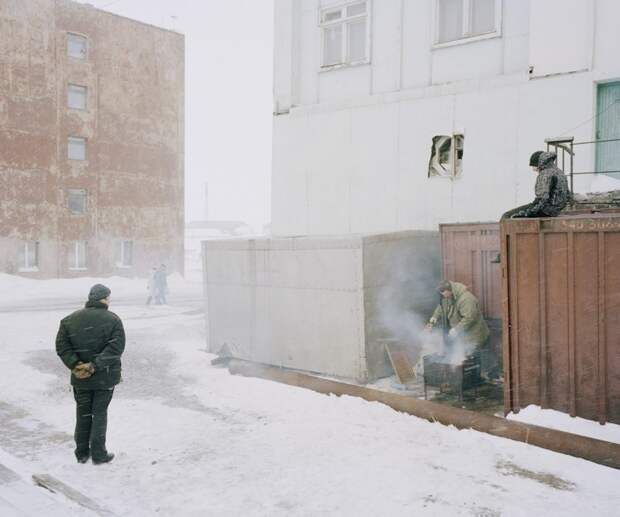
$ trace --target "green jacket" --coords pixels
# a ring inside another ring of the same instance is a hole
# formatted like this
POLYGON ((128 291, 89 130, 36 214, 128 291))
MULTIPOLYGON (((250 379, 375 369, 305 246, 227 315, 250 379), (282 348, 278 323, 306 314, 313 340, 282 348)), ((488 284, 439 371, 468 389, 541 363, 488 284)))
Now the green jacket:
POLYGON ((443 298, 435 310, 430 321, 433 324, 440 324, 445 330, 455 329, 462 338, 466 341, 477 346, 483 345, 489 336, 489 329, 479 307, 479 303, 476 297, 468 290, 466 286, 460 283, 451 281, 453 297, 447 299, 443 298))
POLYGON ((95 368, 94 374, 89 379, 79 379, 71 374, 71 384, 75 387, 81 389, 109 389, 119 383, 121 378, 121 358, 125 345, 125 335, 123 325, 119 317, 108 309, 107 305, 100 302, 92 302, 88 301, 83 309, 76 311, 63 319, 60 324, 56 339, 56 352, 66 366, 72 370, 80 362, 92 362, 95 368))

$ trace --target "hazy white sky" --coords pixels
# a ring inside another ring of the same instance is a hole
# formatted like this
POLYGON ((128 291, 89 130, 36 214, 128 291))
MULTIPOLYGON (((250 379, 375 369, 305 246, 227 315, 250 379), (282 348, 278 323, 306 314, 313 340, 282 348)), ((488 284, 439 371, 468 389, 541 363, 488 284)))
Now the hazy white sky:
POLYGON ((209 183, 209 219, 228 219, 243 220, 259 230, 270 220, 271 133, 273 59, 273 0, 79 0, 112 12, 182 32, 186 39, 186 220, 204 219, 204 184, 209 183))

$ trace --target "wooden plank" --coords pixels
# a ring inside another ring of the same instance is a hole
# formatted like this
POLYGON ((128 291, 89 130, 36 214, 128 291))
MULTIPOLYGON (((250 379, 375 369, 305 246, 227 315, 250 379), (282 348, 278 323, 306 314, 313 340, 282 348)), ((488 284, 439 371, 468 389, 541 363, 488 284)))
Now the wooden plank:
POLYGON ((396 376, 401 384, 406 385, 415 381, 416 377, 415 371, 409 360, 408 352, 404 347, 394 344, 385 343, 384 346, 396 376))
POLYGON ((606 380, 607 374, 607 345, 605 297, 606 293, 606 265, 605 232, 598 232, 598 268, 599 272, 598 279, 598 299, 599 303, 598 312, 598 352, 597 375, 597 393, 598 403, 599 423, 604 424, 607 420, 607 384, 606 380))
POLYGON ((502 322, 502 343, 504 382, 503 392, 504 396, 504 415, 513 410, 513 402, 511 394, 512 384, 512 379, 511 370, 512 366, 511 357, 511 342, 510 313, 511 309, 510 304, 510 241, 510 237, 506 230, 504 225, 502 225, 500 235, 500 240, 502 283, 502 311, 503 315, 502 322))
POLYGON ((540 287, 539 292, 540 322, 540 360, 541 366, 540 370, 541 374, 540 389, 540 404, 542 408, 548 408, 548 364, 547 357, 548 353, 547 334, 547 298, 546 281, 545 234, 541 232, 539 235, 539 283, 540 287))
POLYGON ((32 478, 35 484, 54 493, 59 493, 79 505, 105 517, 116 517, 118 516, 95 501, 84 495, 80 492, 64 483, 56 478, 48 474, 34 474, 32 478))
POLYGON ((519 305, 519 294, 518 290, 519 270, 517 263, 518 256, 517 251, 517 238, 518 234, 516 231, 511 234, 512 239, 510 253, 510 261, 511 273, 510 277, 511 283, 510 289, 511 305, 511 330, 512 334, 511 343, 511 365, 512 375, 511 384, 513 404, 513 409, 518 412, 521 408, 520 403, 520 378, 519 335, 519 324, 520 324, 518 307, 519 305))
POLYGON ((575 350, 576 346, 575 341, 575 273, 574 240, 574 233, 569 231, 568 236, 568 333, 569 337, 568 344, 569 366, 569 414, 574 417, 576 414, 576 368, 575 350))

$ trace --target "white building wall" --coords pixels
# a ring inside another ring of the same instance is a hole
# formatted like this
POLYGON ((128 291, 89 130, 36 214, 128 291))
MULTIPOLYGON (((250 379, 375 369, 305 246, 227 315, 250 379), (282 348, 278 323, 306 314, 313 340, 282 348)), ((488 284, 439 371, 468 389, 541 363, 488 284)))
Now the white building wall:
MULTIPOLYGON (((436 229, 438 223, 497 219, 505 210, 532 199, 535 176, 529 171, 528 158, 533 150, 542 148, 545 138, 569 134, 586 141, 594 135, 596 87, 598 81, 620 79, 620 36, 613 23, 620 15, 620 3, 612 0, 570 0, 570 10, 559 0, 503 1, 501 33, 499 37, 433 49, 435 0, 376 0, 372 1, 370 64, 327 71, 320 71, 319 7, 340 2, 321 0, 277 0, 277 5, 297 6, 288 40, 281 38, 275 52, 276 77, 292 63, 299 68, 292 76, 292 90, 299 92, 288 114, 274 116, 274 141, 272 221, 274 235, 309 235, 395 231, 407 229, 436 229), (463 176, 455 180, 426 177, 432 137, 461 131, 465 136, 463 176), (545 48, 544 41, 565 43, 570 32, 577 42, 562 53, 554 43, 545 48)), ((578 148, 575 170, 592 170, 593 150, 585 146, 578 148)), ((277 104, 289 94, 280 88, 277 80, 274 93, 277 104)), ((582 176, 577 189, 586 191, 591 179, 582 176)))

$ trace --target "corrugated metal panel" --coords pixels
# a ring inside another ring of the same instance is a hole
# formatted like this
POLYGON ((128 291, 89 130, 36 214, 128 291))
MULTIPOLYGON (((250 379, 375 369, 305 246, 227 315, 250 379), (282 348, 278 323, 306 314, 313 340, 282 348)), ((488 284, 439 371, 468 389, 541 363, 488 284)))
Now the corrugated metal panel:
POLYGON ((501 272, 500 265, 496 260, 500 247, 499 223, 473 223, 469 224, 446 224, 440 225, 443 278, 465 284, 479 299, 482 311, 486 318, 497 319, 502 318, 501 293, 501 272))
POLYGON ((503 265, 505 403, 506 412, 534 404, 567 412, 574 416, 620 423, 620 212, 611 212, 594 215, 579 215, 554 219, 510 220, 502 224, 502 261, 503 265))

